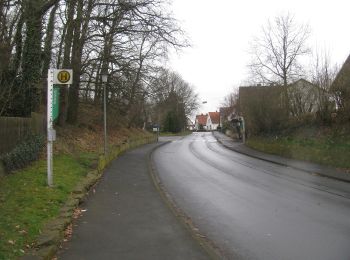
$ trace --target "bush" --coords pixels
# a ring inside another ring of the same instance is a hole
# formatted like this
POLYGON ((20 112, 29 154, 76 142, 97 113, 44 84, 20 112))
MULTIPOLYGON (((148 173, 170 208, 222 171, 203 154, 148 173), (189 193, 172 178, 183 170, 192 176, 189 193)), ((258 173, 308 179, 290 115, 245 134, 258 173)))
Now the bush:
POLYGON ((11 152, 7 153, 0 157, 0 159, 3 163, 7 173, 10 173, 11 171, 19 169, 24 167, 33 161, 38 159, 39 153, 41 152, 42 148, 45 143, 45 138, 41 135, 31 135, 26 138, 24 142, 15 147, 11 152))

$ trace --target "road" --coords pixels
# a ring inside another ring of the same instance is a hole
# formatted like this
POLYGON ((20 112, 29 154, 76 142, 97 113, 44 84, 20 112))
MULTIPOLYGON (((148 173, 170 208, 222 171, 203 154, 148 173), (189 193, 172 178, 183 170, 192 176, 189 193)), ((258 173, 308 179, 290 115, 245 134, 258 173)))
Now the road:
POLYGON ((195 133, 187 137, 176 140, 157 149, 153 155, 153 159, 160 179, 168 192, 175 202, 192 220, 202 233, 215 243, 224 253, 225 258, 234 259, 350 259, 350 184, 317 176, 304 172, 249 157, 232 151, 222 147, 210 133, 195 133))

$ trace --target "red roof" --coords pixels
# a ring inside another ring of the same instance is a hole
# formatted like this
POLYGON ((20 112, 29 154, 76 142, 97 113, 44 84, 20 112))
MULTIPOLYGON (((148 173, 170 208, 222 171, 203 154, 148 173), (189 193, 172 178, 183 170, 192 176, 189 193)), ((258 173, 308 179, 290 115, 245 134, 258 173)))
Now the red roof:
POLYGON ((211 120, 212 124, 219 124, 220 122, 220 113, 218 112, 209 112, 209 116, 211 120))
POLYGON ((207 121, 207 115, 206 115, 200 114, 202 115, 197 115, 196 118, 196 122, 197 120, 198 124, 205 126, 207 121))

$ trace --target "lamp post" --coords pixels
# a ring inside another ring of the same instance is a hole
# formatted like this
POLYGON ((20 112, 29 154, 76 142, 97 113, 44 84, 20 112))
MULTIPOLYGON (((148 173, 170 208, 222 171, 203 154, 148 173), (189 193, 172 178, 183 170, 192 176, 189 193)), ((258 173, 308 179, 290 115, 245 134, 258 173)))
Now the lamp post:
POLYGON ((104 155, 106 155, 108 151, 107 150, 107 123, 106 106, 106 87, 108 79, 108 75, 105 71, 102 75, 101 73, 101 77, 103 85, 104 99, 104 155))

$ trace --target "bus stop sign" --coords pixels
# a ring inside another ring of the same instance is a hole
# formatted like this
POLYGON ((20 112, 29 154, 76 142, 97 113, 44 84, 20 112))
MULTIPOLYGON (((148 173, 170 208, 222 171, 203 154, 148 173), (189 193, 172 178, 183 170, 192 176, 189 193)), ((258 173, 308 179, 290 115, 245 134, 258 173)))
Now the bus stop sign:
POLYGON ((73 74, 71 69, 55 69, 54 71, 53 84, 66 84, 71 85, 72 83, 72 76, 73 74))

